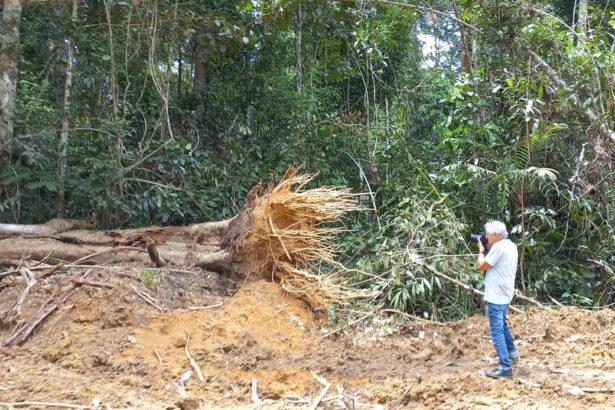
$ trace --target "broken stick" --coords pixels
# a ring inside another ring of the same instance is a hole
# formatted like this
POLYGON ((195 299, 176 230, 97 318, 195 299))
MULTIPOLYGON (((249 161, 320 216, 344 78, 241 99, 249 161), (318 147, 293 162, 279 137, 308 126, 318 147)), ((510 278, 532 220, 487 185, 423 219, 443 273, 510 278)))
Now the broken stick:
POLYGON ((78 286, 83 285, 91 286, 95 287, 108 288, 112 289, 114 286, 109 284, 85 279, 75 279, 74 278, 73 283, 78 286))
MULTIPOLYGON (((3 346, 7 347, 15 345, 21 345, 31 334, 36 327, 48 316, 69 298, 76 291, 76 286, 73 284, 72 286, 59 296, 53 296, 45 302, 31 319, 22 326, 16 328, 6 341, 4 342, 3 346)), ((92 276, 92 272, 88 271, 83 278, 87 278, 92 276)))
POLYGON ((256 404, 260 404, 261 402, 257 392, 257 379, 255 378, 252 379, 251 392, 251 398, 252 402, 256 404))
POLYGON ((196 372, 198 376, 200 381, 204 381, 204 377, 198 364, 190 355, 188 350, 188 346, 190 337, 190 334, 188 334, 185 346, 185 354, 189 361, 189 362, 196 372))
POLYGON ((27 284, 13 308, 12 310, 16 312, 20 311, 22 305, 30 291, 37 281, 35 275, 27 268, 22 268, 21 273, 23 277, 27 284))
POLYGON ((133 285, 131 285, 131 287, 139 297, 145 301, 147 303, 154 307, 161 312, 164 313, 164 310, 156 303, 154 301, 150 296, 145 293, 140 291, 133 285))
POLYGON ((324 386, 320 393, 313 402, 310 407, 310 410, 315 410, 318 406, 328 391, 331 385, 327 380, 311 371, 312 376, 316 378, 317 379, 319 383, 323 384, 324 386))

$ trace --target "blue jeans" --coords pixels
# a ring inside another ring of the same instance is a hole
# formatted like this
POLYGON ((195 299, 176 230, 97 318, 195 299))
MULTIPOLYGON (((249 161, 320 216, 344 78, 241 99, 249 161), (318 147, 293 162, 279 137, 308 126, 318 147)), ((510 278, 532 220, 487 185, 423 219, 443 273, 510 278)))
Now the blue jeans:
POLYGON ((506 321, 507 304, 498 304, 488 303, 488 311, 491 339, 499 357, 499 363, 501 367, 508 369, 512 367, 511 363, 510 356, 518 357, 517 349, 514 344, 513 338, 506 321))

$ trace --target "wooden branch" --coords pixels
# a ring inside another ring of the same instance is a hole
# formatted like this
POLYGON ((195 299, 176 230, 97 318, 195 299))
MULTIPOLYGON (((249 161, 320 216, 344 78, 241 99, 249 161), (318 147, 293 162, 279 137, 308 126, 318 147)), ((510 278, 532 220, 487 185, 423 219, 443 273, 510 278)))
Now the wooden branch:
POLYGON ((346 328, 351 326, 364 320, 372 315, 369 311, 368 313, 361 317, 351 322, 346 323, 344 326, 340 327, 329 332, 320 337, 322 338, 326 338, 346 328))
MULTIPOLYGON (((86 265, 72 264, 74 263, 68 264, 63 264, 63 262, 59 263, 63 265, 57 270, 72 268, 76 268, 99 269, 106 269, 110 267, 106 265, 86 265)), ((0 274, 0 279, 6 276, 15 275, 20 273, 19 268, 14 270, 7 271, 0 274)), ((49 265, 45 265, 41 266, 29 267, 30 271, 45 270, 50 269, 49 265)), ((50 273, 44 276, 48 276, 52 273, 50 273)), ((39 280, 42 276, 37 277, 39 280)), ((52 266, 54 267, 50 267, 53 268, 56 266, 52 266)))
POLYGON ((38 273, 37 278, 38 279, 42 279, 53 274, 59 270, 64 266, 64 262, 61 262, 49 268, 44 269, 43 271, 38 273))
POLYGON ((86 221, 66 219, 52 219, 44 224, 37 225, 35 224, 0 224, 0 236, 11 236, 18 235, 22 236, 35 235, 51 235, 77 228, 89 228, 93 226, 92 224, 86 221))
POLYGON ((118 251, 128 251, 147 252, 147 250, 139 248, 128 246, 119 246, 113 248, 93 253, 89 255, 87 255, 73 262, 73 264, 77 264, 84 261, 92 258, 98 256, 108 253, 110 253, 118 251))
POLYGON ((161 357, 156 348, 154 348, 154 352, 158 360, 160 365, 163 365, 163 362, 161 357))
POLYGON ((210 309, 222 306, 224 304, 221 302, 210 305, 204 306, 189 306, 188 309, 192 311, 210 309))
POLYGON ((388 407, 387 406, 387 410, 393 410, 397 408, 398 406, 402 404, 407 395, 410 391, 412 387, 411 385, 409 386, 408 386, 404 392, 401 397, 388 407))
POLYGON ((188 333, 185 345, 185 354, 188 359, 190 364, 198 375, 200 381, 204 381, 204 377, 198 364, 190 355, 189 352, 188 347, 190 336, 188 333))
POLYGON ((21 262, 21 260, 17 259, 0 259, 0 267, 9 267, 19 266, 21 262))
POLYGON ((38 225, 4 224, 0 224, 0 236, 25 235, 53 235, 56 231, 43 225, 38 225))
POLYGON ((155 263, 156 267, 163 267, 166 263, 166 261, 160 257, 157 249, 154 242, 149 242, 147 245, 147 251, 151 260, 155 263))
POLYGON ((547 295, 551 301, 555 304, 560 307, 565 307, 564 305, 551 296, 549 295, 547 295))
POLYGON ((311 405, 309 410, 315 410, 318 406, 328 391, 331 385, 327 380, 319 376, 312 371, 311 372, 312 376, 316 378, 319 382, 320 383, 324 385, 324 387, 321 391, 320 393, 311 405))
MULTIPOLYGON (((473 292, 474 293, 484 297, 484 292, 478 290, 467 284, 453 278, 438 271, 434 268, 429 265, 422 263, 419 264, 432 273, 465 289, 473 292)), ((517 313, 522 313, 524 312, 515 307, 512 304, 508 306, 511 310, 517 313)))
POLYGON ((517 289, 515 292, 515 298, 521 299, 531 303, 539 307, 539 308, 544 309, 546 308, 543 304, 536 300, 532 298, 526 296, 522 294, 517 289))
MULTIPOLYGON (((9 338, 2 345, 6 347, 16 345, 20 345, 25 342, 32 332, 42 321, 62 304, 74 293, 76 288, 74 284, 72 286, 59 296, 53 296, 45 302, 31 319, 22 326, 17 329, 15 329, 9 338)), ((87 272, 84 276, 84 280, 92 276, 91 272, 87 272)))
POLYGON ((255 378, 252 379, 251 390, 251 398, 252 402, 256 404, 260 404, 261 402, 257 392, 257 379, 255 378))
POLYGON ((109 284, 90 280, 84 279, 74 279, 73 282, 76 286, 86 285, 89 286, 104 288, 109 288, 113 290, 114 286, 109 284))
MULTIPOLYGON (((366 3, 378 3, 388 5, 404 7, 416 9, 424 11, 431 12, 438 14, 462 24, 466 26, 479 33, 484 34, 480 29, 466 22, 448 14, 444 12, 428 7, 412 4, 395 1, 383 0, 367 0, 366 3)), ((350 2, 355 3, 357 0, 341 0, 344 2, 350 2)))
POLYGON ((231 253, 227 250, 220 251, 205 255, 199 258, 197 265, 204 269, 209 270, 220 273, 226 273, 231 271, 231 253))
POLYGON ((95 407, 91 405, 79 405, 67 403, 48 402, 30 401, 24 401, 20 402, 0 402, 0 406, 5 406, 10 409, 16 407, 29 407, 33 406, 42 407, 58 407, 76 409, 94 409, 95 407))
POLYGON ((12 310, 15 312, 19 312, 22 305, 30 291, 34 286, 37 282, 36 278, 32 272, 27 268, 22 268, 21 271, 23 277, 26 283, 26 286, 15 304, 12 310))
MULTIPOLYGON (((553 69, 544 59, 531 49, 526 48, 526 51, 531 55, 533 59, 537 61, 547 74, 549 78, 557 84, 560 89, 566 89, 567 85, 565 81, 561 77, 556 70, 553 69)), ((584 112, 587 118, 593 123, 598 123, 598 128, 601 135, 605 138, 615 143, 615 131, 609 128, 607 124, 599 118, 597 114, 589 107, 587 107, 584 112)))
MULTIPOLYGON (((586 393, 615 393, 615 387, 610 388, 606 387, 605 388, 591 387, 577 387, 586 393)), ((565 385, 561 387, 571 387, 573 386, 569 386, 565 385)))
POLYGON ((380 311, 383 312, 388 312, 393 313, 400 314, 411 320, 416 320, 424 322, 441 326, 447 326, 448 324, 449 323, 441 322, 437 322, 427 319, 422 318, 418 316, 412 315, 402 311, 395 309, 384 309, 380 311))
POLYGON ((150 296, 145 293, 140 291, 133 285, 131 285, 131 287, 140 298, 144 300, 147 304, 149 304, 161 312, 164 313, 164 309, 159 306, 150 296))
POLYGON ((123 174, 130 171, 138 166, 142 163, 146 161, 158 152, 164 148, 170 143, 174 141, 173 139, 169 139, 144 157, 139 159, 134 163, 126 168, 120 169, 123 174))
POLYGON ((289 261, 289 262, 293 260, 292 259, 281 237, 276 231, 273 224, 271 217, 269 217, 269 224, 271 228, 273 235, 278 238, 279 242, 280 242, 283 249, 289 261))
POLYGON ((541 384, 529 381, 522 378, 515 378, 514 380, 521 384, 522 384, 537 388, 542 388, 542 386, 541 384))

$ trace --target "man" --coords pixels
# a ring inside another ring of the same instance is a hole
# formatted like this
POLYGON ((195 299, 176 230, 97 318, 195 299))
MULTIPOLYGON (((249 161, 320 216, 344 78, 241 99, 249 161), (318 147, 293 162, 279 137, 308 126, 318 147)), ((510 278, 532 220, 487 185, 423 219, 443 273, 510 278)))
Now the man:
POLYGON ((488 305, 488 312, 491 338, 499 359, 499 368, 484 372, 487 376, 497 378, 512 378, 512 363, 517 363, 519 359, 518 352, 514 344, 513 338, 506 321, 506 314, 508 306, 512 300, 514 292, 514 284, 518 259, 518 251, 516 245, 508 239, 508 234, 505 224, 499 221, 491 221, 485 224, 485 231, 489 253, 485 257, 485 249, 481 241, 477 241, 479 252, 477 261, 478 269, 482 272, 486 272, 485 283, 485 293, 484 298, 488 305))

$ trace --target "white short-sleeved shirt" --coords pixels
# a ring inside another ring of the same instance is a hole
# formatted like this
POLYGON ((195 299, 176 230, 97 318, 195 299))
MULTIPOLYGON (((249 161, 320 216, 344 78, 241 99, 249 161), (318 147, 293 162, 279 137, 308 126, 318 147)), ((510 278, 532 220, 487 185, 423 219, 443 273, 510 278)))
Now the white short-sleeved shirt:
POLYGON ((503 239, 493 244, 486 256, 485 261, 492 267, 486 271, 484 300, 490 303, 499 304, 510 304, 513 298, 515 277, 517 269, 518 257, 518 252, 517 247, 510 239, 503 239))

